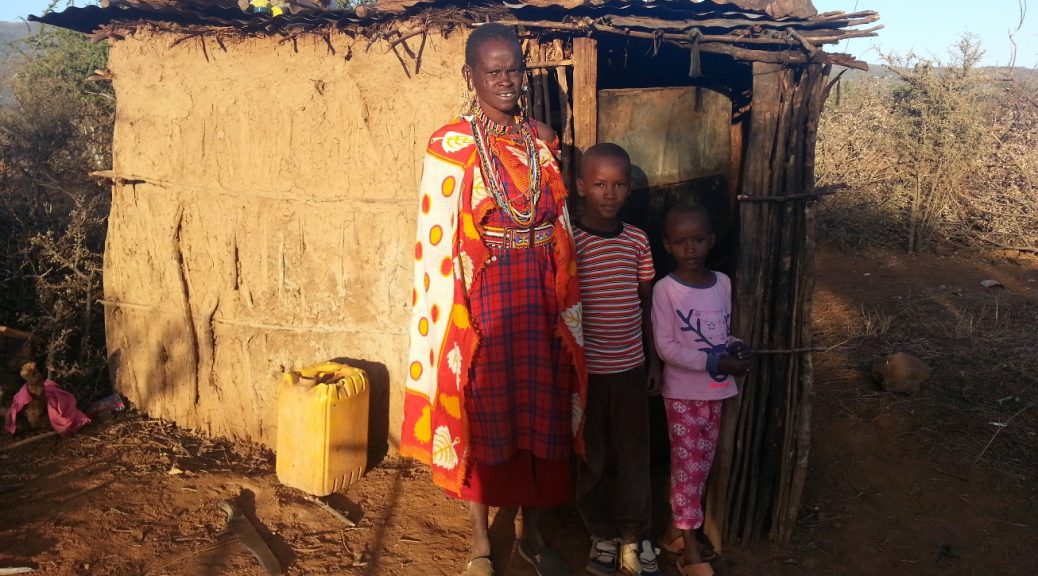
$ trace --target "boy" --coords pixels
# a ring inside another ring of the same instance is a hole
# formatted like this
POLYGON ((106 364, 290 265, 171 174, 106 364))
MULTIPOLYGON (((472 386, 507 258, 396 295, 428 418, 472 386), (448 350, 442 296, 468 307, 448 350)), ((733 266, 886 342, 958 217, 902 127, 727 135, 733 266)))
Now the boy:
POLYGON ((657 551, 649 540, 651 506, 650 501, 648 395, 658 393, 659 363, 651 340, 650 312, 654 268, 648 241, 644 232, 619 220, 619 213, 630 193, 631 163, 626 150, 614 144, 598 144, 585 151, 576 187, 585 207, 574 233, 583 311, 583 329, 589 378, 585 433, 586 457, 578 469, 577 505, 593 539, 586 570, 597 576, 608 576, 617 570, 619 564, 627 573, 658 576, 657 551))

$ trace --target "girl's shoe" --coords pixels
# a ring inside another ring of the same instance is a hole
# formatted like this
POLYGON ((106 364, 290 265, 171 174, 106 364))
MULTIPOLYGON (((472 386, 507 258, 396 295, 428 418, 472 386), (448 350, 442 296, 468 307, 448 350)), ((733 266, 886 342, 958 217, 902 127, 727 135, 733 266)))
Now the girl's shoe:
MULTIPOLYGON (((671 553, 680 555, 684 549, 684 539, 680 533, 673 539, 667 542, 665 534, 661 539, 659 543, 661 548, 671 553)), ((716 551, 708 545, 704 544, 700 546, 700 554, 703 561, 708 562, 715 560, 719 557, 716 551)))
POLYGON ((714 576, 714 572, 709 562, 685 563, 684 556, 679 556, 677 562, 678 571, 681 576, 714 576))

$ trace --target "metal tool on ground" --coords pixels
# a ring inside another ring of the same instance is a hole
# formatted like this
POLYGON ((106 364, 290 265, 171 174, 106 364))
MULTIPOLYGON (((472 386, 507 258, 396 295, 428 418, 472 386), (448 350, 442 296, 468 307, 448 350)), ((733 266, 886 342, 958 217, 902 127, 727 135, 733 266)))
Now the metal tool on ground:
POLYGON ((305 499, 313 503, 344 523, 347 527, 352 528, 356 527, 356 523, 351 520, 346 514, 336 509, 319 497, 308 495, 304 495, 305 499))
POLYGON ((256 558, 270 576, 281 576, 283 572, 280 562, 258 532, 255 527, 234 502, 230 500, 222 500, 219 507, 227 513, 227 528, 236 535, 239 540, 256 558))

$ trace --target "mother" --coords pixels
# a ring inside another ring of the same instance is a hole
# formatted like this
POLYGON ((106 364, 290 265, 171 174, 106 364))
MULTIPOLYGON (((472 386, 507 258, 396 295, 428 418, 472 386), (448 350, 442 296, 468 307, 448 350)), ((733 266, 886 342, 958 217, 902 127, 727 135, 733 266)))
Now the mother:
POLYGON ((518 103, 526 87, 522 51, 515 33, 505 25, 489 24, 478 27, 468 38, 462 75, 473 97, 465 115, 433 133, 426 152, 420 194, 409 364, 401 453, 431 464, 434 482, 454 497, 468 501, 473 532, 467 575, 493 575, 488 534, 488 506, 522 506, 518 552, 543 575, 568 573, 558 553, 547 546, 540 531, 538 509, 561 504, 571 497, 569 464, 573 437, 580 435, 585 389, 580 304, 565 187, 556 161, 557 139, 549 126, 528 118, 518 103))

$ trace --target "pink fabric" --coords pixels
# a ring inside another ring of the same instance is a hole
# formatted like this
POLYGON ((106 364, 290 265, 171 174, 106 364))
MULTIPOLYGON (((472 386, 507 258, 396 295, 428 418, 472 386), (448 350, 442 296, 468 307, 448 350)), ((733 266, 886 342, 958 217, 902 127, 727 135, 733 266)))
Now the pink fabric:
POLYGON ((720 427, 722 401, 670 399, 664 397, 671 448, 671 506, 674 526, 681 530, 697 530, 703 523, 702 495, 712 466, 720 427))
MULTIPOLYGON (((44 384, 49 418, 52 428, 63 436, 67 436, 92 421, 77 408, 75 397, 62 389, 57 383, 47 379, 44 384)), ((16 418, 18 413, 29 404, 31 397, 26 384, 19 391, 14 397, 7 415, 6 430, 11 434, 16 433, 16 418)))
POLYGON ((737 395, 738 391, 734 377, 716 372, 717 362, 727 351, 728 346, 736 340, 730 334, 731 312, 731 283, 727 275, 713 271, 714 281, 708 285, 696 286, 685 284, 672 274, 658 281, 653 290, 652 323, 657 351, 664 364, 662 395, 666 398, 709 400, 720 400, 737 395))

